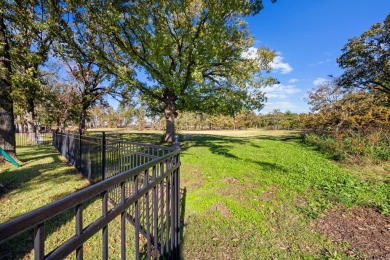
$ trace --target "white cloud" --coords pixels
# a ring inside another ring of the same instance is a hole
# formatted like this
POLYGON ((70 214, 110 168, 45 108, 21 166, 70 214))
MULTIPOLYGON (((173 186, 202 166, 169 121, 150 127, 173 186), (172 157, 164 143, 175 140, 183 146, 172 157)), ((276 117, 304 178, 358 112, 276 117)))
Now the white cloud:
POLYGON ((316 86, 318 86, 326 82, 327 80, 323 78, 319 78, 321 77, 318 78, 313 81, 313 84, 316 86))
POLYGON ((293 78, 289 80, 288 83, 293 83, 291 84, 298 82, 299 80, 300 79, 293 78))
MULTIPOLYGON (((290 73, 293 69, 288 63, 283 62, 283 58, 281 55, 281 53, 277 53, 277 54, 274 59, 270 64, 272 68, 273 69, 277 72, 281 73, 282 74, 286 74, 290 73)), ((257 51, 258 49, 254 47, 250 47, 249 49, 248 47, 248 51, 242 53, 241 56, 242 58, 251 59, 256 59, 258 56, 257 51)))
POLYGON ((331 62, 333 60, 329 59, 325 59, 327 60, 319 61, 318 63, 319 65, 331 62))
POLYGON ((324 64, 329 63, 333 60, 331 59, 325 59, 327 60, 322 60, 315 63, 311 63, 310 66, 316 66, 324 64))
POLYGON ((269 86, 266 87, 262 90, 266 93, 266 97, 269 98, 286 99, 290 95, 300 92, 301 90, 297 88, 293 85, 289 85, 278 84, 271 86, 269 86))
POLYGON ((285 112, 289 110, 292 111, 296 110, 298 107, 294 104, 292 102, 284 101, 282 102, 274 102, 266 103, 264 108, 261 111, 261 113, 267 113, 271 112, 276 109, 278 109, 282 111, 283 112, 285 112))
POLYGON ((271 62, 271 67, 276 71, 281 73, 282 74, 286 74, 290 73, 293 69, 288 63, 283 62, 283 58, 280 53, 274 58, 274 59, 272 63, 271 62))
POLYGON ((257 48, 253 47, 248 48, 248 51, 242 53, 241 56, 242 58, 251 59, 256 59, 258 56, 257 52, 257 48))

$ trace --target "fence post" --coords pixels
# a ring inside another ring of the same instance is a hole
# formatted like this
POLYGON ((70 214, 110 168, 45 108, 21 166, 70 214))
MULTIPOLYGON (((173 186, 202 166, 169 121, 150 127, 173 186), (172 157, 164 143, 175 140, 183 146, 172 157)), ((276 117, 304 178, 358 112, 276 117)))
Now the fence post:
MULTIPOLYGON (((172 228, 172 232, 171 236, 172 236, 171 246, 173 257, 174 259, 179 258, 180 248, 180 231, 181 227, 180 222, 180 215, 181 217, 180 210, 180 169, 176 169, 172 174, 172 194, 171 198, 172 202, 172 224, 171 222, 172 228)), ((180 150, 179 136, 176 134, 174 138, 173 146, 174 150, 180 150)), ((173 166, 180 164, 180 153, 173 158, 173 166)))
POLYGON ((102 180, 105 180, 106 176, 106 135, 104 131, 102 133, 102 180))
POLYGON ((78 154, 78 164, 77 162, 79 170, 83 169, 82 168, 82 139, 81 141, 82 136, 80 132, 79 135, 79 144, 78 151, 79 149, 78 154))
POLYGON ((175 136, 174 134, 174 139, 173 146, 174 150, 180 149, 179 135, 178 137, 177 133, 175 136))
POLYGON ((67 140, 67 150, 66 155, 65 157, 69 160, 67 161, 71 161, 68 159, 70 159, 69 154, 70 138, 70 130, 68 130, 67 137, 66 142, 67 140))

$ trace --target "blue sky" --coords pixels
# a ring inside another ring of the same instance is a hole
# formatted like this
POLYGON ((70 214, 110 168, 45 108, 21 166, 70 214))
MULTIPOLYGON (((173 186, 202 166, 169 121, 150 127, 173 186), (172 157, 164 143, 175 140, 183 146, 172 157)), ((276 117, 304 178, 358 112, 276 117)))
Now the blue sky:
POLYGON ((340 56, 342 47, 346 44, 349 38, 358 37, 375 23, 382 22, 390 11, 390 0, 279 0, 273 5, 270 0, 264 0, 265 9, 255 16, 247 19, 251 34, 255 36, 255 47, 266 46, 278 52, 279 56, 274 62, 274 69, 272 74, 280 81, 280 85, 265 88, 268 101, 264 109, 259 112, 267 113, 275 109, 300 113, 309 111, 309 107, 304 99, 307 94, 307 91, 323 80, 328 78, 330 74, 336 76, 342 73, 335 60, 340 56))
MULTIPOLYGON (((305 99, 307 91, 322 81, 328 79, 328 75, 339 76, 342 72, 335 61, 341 55, 341 50, 350 38, 359 36, 375 23, 384 21, 385 17, 390 13, 390 0, 278 0, 273 4, 268 0, 264 0, 264 9, 258 14, 247 19, 251 33, 255 38, 254 47, 266 46, 276 51, 279 55, 274 62, 274 68, 272 75, 280 81, 280 85, 264 88, 268 101, 260 112, 264 114, 279 109, 284 112, 288 110, 295 113, 309 112, 309 107, 305 99)), ((109 102, 115 109, 118 103, 109 97, 109 102)))

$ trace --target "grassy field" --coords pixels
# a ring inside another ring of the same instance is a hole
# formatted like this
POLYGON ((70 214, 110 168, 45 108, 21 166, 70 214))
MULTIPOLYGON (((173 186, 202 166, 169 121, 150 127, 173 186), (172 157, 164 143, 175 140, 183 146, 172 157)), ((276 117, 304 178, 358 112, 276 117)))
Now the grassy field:
POLYGON ((389 215, 390 190, 389 179, 376 179, 368 178, 363 173, 355 174, 353 170, 348 171, 329 160, 323 155, 300 143, 297 135, 277 132, 258 131, 257 135, 238 131, 235 135, 244 137, 191 135, 183 144, 182 163, 182 187, 187 189, 185 219, 183 256, 189 260, 195 255, 199 259, 254 259, 261 255, 264 259, 275 258, 289 259, 304 258, 327 258, 336 257, 347 258, 348 246, 344 244, 335 244, 317 233, 312 229, 314 221, 327 209, 337 207, 367 206, 376 208, 389 215))
MULTIPOLYGON (((352 257, 364 257, 364 252, 352 252, 348 244, 340 242, 336 243, 320 234, 314 228, 317 219, 330 209, 337 208, 371 207, 385 214, 390 215, 390 194, 389 175, 387 169, 377 166, 366 171, 361 167, 338 165, 312 148, 301 143, 297 133, 285 131, 241 130, 239 131, 207 131, 181 132, 182 146, 181 188, 186 190, 183 197, 184 209, 182 213, 184 220, 182 254, 184 259, 345 259, 352 257)), ((40 190, 41 204, 46 200, 51 200, 77 189, 72 183, 73 190, 62 188, 66 178, 80 184, 80 188, 86 184, 79 176, 67 171, 57 172, 56 168, 62 168, 63 160, 50 148, 41 147, 28 149, 20 156, 23 166, 16 170, 7 165, 5 170, 0 170, 0 182, 6 184, 28 171, 31 175, 13 185, 7 185, 0 198, 0 202, 6 206, 0 210, 2 220, 14 217, 33 207, 22 202, 30 196, 27 192, 37 193, 35 189, 40 190), (18 213, 13 213, 15 202, 22 208, 18 213), (63 182, 54 181, 58 178, 65 178, 63 182), (55 188, 57 194, 47 193, 55 188), (34 164, 48 165, 41 167, 34 164)), ((158 143, 162 132, 124 132, 123 138, 134 141, 158 143)), ((97 242, 93 240, 88 248, 94 248, 97 242)), ((90 215, 96 214, 92 205, 90 215)), ((66 224, 60 229, 68 229, 66 224)), ((114 244, 118 241, 113 237, 114 244)))

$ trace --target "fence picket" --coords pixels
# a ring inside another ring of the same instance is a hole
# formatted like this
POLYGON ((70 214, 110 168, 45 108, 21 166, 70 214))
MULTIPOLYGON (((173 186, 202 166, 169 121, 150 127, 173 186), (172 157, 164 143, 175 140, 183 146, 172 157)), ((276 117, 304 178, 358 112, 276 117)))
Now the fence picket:
POLYGON ((121 216, 121 258, 126 259, 126 241, 125 220, 129 221, 135 228, 135 243, 136 259, 140 259, 143 253, 147 259, 155 259, 164 258, 171 259, 179 257, 180 233, 180 196, 179 169, 180 165, 179 156, 180 151, 177 146, 169 147, 142 144, 110 139, 103 133, 102 138, 54 132, 51 140, 56 149, 61 153, 87 178, 94 184, 59 200, 0 225, 0 244, 33 227, 35 231, 34 247, 36 259, 65 257, 75 250, 77 259, 83 259, 83 244, 97 232, 101 231, 103 244, 102 259, 110 258, 108 250, 108 225, 117 216, 121 216), (44 230, 45 222, 57 216, 73 207, 76 220, 75 235, 64 242, 46 256, 44 251, 45 235, 44 230), (83 205, 89 201, 102 195, 102 216, 84 228, 83 223, 83 205), (140 235, 145 240, 146 252, 140 252, 140 235), (112 206, 108 211, 108 202, 112 206))

